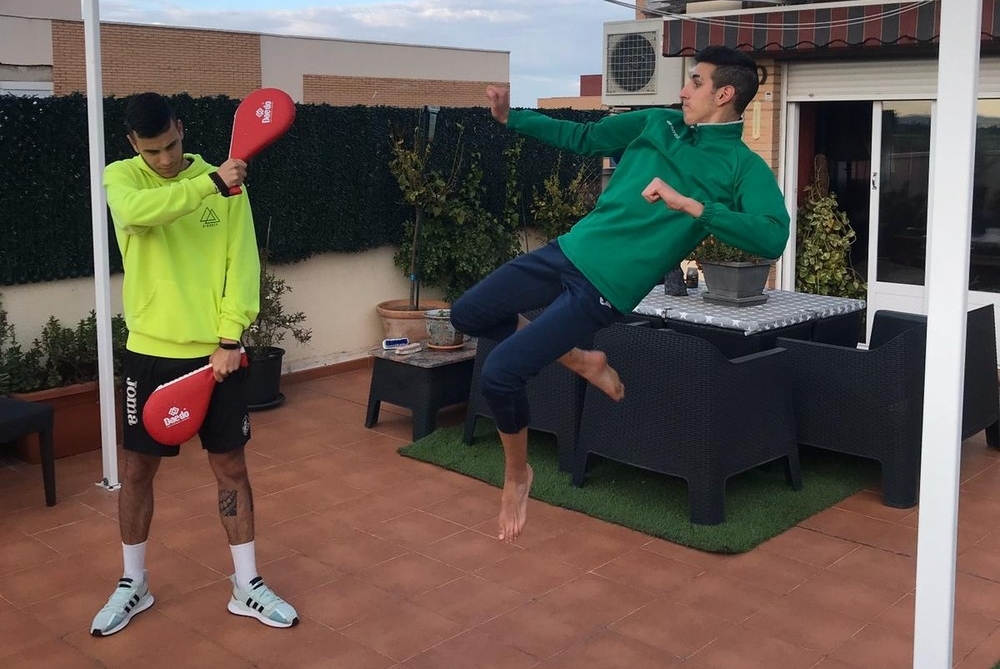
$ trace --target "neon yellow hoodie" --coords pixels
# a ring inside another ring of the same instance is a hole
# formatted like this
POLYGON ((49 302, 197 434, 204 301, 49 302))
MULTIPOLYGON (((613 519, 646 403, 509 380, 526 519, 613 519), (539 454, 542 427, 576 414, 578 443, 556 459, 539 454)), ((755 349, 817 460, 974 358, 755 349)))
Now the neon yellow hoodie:
POLYGON ((147 166, 140 156, 112 163, 104 169, 104 184, 124 265, 123 306, 129 333, 127 348, 137 353, 170 358, 194 358, 212 354, 221 338, 238 340, 259 311, 260 267, 252 216, 245 186, 241 195, 223 198, 208 174, 216 169, 196 154, 184 154, 191 164, 174 178, 164 179, 147 166))

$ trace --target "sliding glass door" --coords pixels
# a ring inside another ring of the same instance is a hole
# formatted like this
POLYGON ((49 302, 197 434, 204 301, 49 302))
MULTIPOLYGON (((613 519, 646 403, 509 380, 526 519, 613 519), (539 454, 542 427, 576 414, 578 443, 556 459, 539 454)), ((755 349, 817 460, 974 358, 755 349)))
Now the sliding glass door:
POLYGON ((927 221, 931 167, 930 152, 934 103, 928 100, 874 102, 872 110, 872 166, 870 184, 870 228, 868 258, 869 296, 869 314, 880 308, 922 313, 924 297, 923 285, 926 266, 927 221))

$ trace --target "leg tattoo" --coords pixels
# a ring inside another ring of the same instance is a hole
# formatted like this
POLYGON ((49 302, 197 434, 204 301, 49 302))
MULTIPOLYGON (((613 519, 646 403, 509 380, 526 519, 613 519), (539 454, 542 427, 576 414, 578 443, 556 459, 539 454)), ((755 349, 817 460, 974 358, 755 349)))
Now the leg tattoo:
POLYGON ((233 517, 237 515, 237 490, 219 490, 219 511, 221 516, 226 517, 233 517))

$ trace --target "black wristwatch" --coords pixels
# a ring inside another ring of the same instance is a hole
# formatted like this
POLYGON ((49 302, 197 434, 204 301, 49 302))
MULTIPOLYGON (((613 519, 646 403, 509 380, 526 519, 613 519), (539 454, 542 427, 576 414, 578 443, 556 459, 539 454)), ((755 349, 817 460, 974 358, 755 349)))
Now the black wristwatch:
POLYGON ((234 342, 230 343, 226 342, 219 342, 218 347, 224 350, 238 350, 241 348, 241 344, 238 342, 234 342))

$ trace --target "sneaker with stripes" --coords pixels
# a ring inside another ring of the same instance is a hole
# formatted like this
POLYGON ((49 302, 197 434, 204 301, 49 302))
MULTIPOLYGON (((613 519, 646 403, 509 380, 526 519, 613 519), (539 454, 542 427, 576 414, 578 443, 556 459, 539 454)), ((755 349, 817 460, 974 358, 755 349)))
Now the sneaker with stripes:
POLYGON ((233 614, 255 618, 264 624, 273 627, 285 628, 297 625, 299 621, 296 610, 284 600, 278 596, 265 584, 260 576, 255 577, 250 583, 249 589, 245 590, 239 587, 235 580, 235 576, 231 576, 233 587, 233 593, 227 608, 233 614))
POLYGON ((154 603, 154 599, 148 588, 148 579, 144 572, 143 580, 137 584, 132 578, 122 577, 107 603, 94 618, 91 628, 91 634, 96 637, 108 636, 117 632, 124 628, 135 615, 149 608, 154 603))

